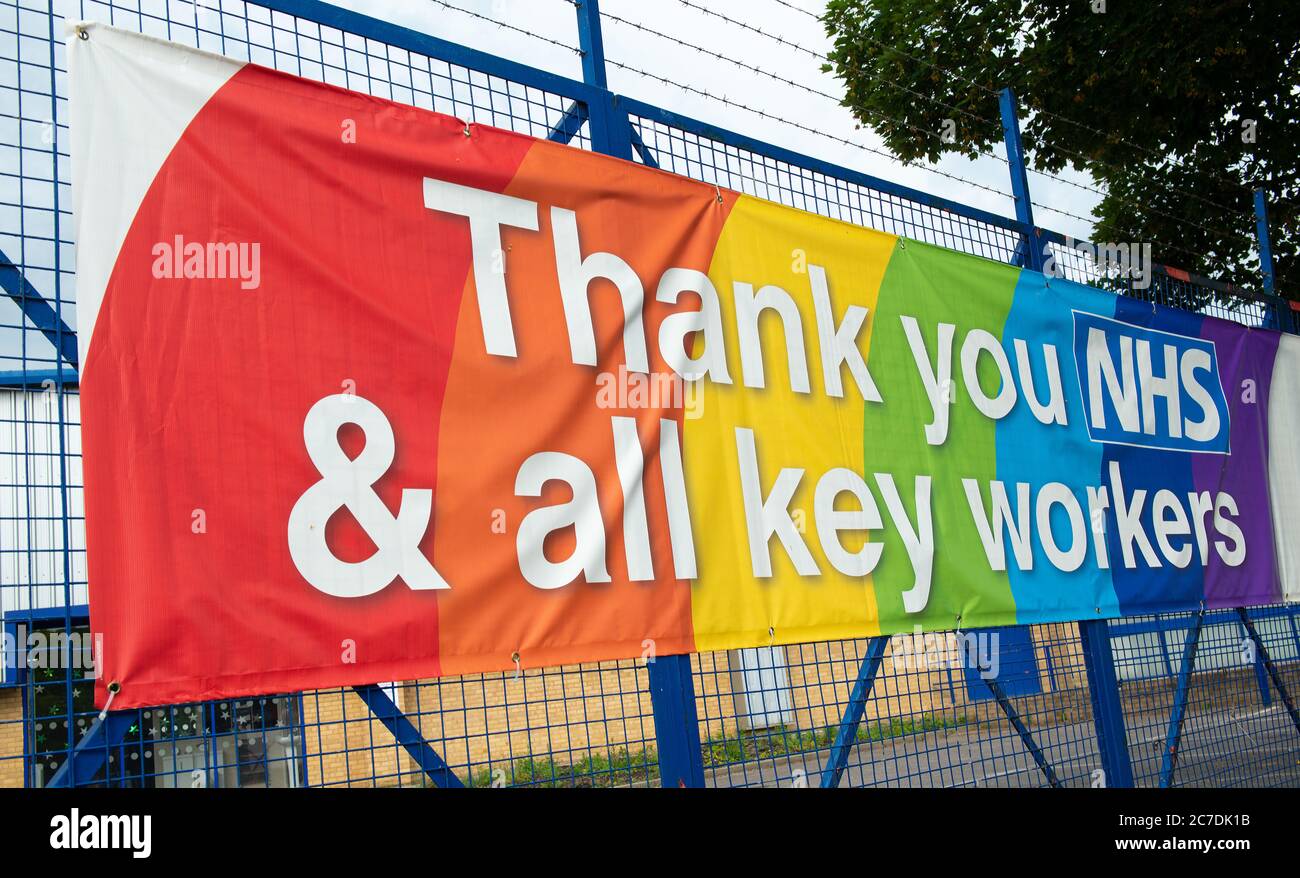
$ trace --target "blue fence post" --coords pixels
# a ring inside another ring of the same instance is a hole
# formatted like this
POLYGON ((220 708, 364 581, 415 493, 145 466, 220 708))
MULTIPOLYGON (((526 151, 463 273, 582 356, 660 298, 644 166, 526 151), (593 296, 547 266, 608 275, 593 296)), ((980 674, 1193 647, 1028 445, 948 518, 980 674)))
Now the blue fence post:
POLYGON ((632 132, 626 112, 619 107, 619 99, 608 90, 599 5, 598 0, 575 0, 584 83, 597 89, 588 108, 589 127, 593 150, 628 160, 633 160, 632 132))
POLYGON ((1269 237, 1269 196, 1261 189, 1256 189, 1255 194, 1255 234, 1256 244, 1260 250, 1260 273, 1264 281, 1264 292, 1274 298, 1273 306, 1278 312, 1278 330, 1293 333, 1297 330, 1295 315, 1290 302, 1278 294, 1273 262, 1273 244, 1269 237))
MULTIPOLYGON (((1267 195, 1263 189, 1256 189, 1254 193, 1257 243, 1260 260, 1260 268, 1264 292, 1270 296, 1277 296, 1275 285, 1275 268, 1272 255, 1267 206, 1267 195)), ((1277 328, 1283 332, 1295 332, 1297 327, 1288 300, 1279 296, 1273 304, 1277 312, 1277 328)))
MULTIPOLYGON (((704 774, 690 655, 656 656, 647 663, 661 782, 664 787, 703 787, 704 774)), ((584 83, 599 90, 587 108, 593 151, 632 160, 634 133, 618 97, 608 91, 599 6, 597 0, 575 0, 584 83)))
POLYGON ((1274 265, 1272 256, 1267 214, 1267 198, 1264 189, 1256 189, 1254 195, 1254 200, 1256 220, 1256 230, 1264 291, 1271 296, 1275 291, 1274 265))
POLYGON ((654 718, 661 785, 665 787, 695 788, 704 786, 704 772, 690 656, 686 655, 657 656, 648 663, 650 693, 654 718))
POLYGON ((608 90, 607 75, 603 44, 603 33, 600 22, 599 0, 576 0, 577 23, 582 62, 583 81, 599 89, 608 90))
POLYGON ((1128 748, 1127 733, 1107 621, 1103 619, 1082 621, 1078 624, 1098 745, 1105 787, 1133 787, 1131 758, 1128 748))
POLYGON ((1015 255, 1014 263, 1036 271, 1043 271, 1045 258, 1034 223, 1027 174, 1027 167, 1022 144, 1015 95, 1009 87, 999 93, 999 99, 1005 143, 1017 218, 1022 227, 1022 236, 1015 255))

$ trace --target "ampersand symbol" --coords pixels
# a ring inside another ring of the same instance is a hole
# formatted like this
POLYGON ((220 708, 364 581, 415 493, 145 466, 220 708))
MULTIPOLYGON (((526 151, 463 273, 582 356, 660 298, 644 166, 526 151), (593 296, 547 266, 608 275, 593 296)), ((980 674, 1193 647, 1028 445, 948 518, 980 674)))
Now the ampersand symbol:
POLYGON ((392 515, 372 487, 393 463, 395 448, 394 433, 384 413, 374 403, 353 394, 335 394, 319 400, 309 411, 304 422, 303 434, 308 456, 322 477, 297 500, 287 521, 290 556, 303 578, 316 589, 337 597, 364 597, 382 590, 399 575, 412 590, 447 589, 449 585, 418 548, 433 511, 431 489, 404 489, 397 517, 392 515), (340 561, 329 548, 325 538, 326 521, 341 507, 346 507, 378 549, 372 556, 360 562, 340 561), (358 425, 365 433, 365 447, 355 459, 349 459, 337 442, 339 428, 348 423, 358 425))

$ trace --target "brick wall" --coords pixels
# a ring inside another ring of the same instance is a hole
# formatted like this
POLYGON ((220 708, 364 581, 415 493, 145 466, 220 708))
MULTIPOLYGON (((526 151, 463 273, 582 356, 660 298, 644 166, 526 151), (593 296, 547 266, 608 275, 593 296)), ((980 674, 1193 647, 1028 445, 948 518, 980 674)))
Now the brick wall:
POLYGON ((323 690, 303 694, 303 744, 307 772, 306 783, 313 786, 398 786, 400 773, 407 769, 399 760, 400 747, 384 725, 374 718, 366 705, 350 690, 323 690))
POLYGON ((23 690, 19 688, 0 688, 0 788, 19 787, 24 786, 24 777, 22 707, 23 690))

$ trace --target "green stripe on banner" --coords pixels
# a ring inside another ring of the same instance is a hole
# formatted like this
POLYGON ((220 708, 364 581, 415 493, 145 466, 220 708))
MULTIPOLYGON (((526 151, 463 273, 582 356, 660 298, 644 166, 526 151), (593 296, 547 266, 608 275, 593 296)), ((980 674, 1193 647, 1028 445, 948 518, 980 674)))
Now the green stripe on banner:
MULTIPOLYGON (((962 377, 960 350, 970 330, 986 330, 1000 341, 1020 270, 913 241, 899 241, 885 275, 872 328, 869 364, 885 402, 867 405, 864 424, 866 476, 871 482, 873 473, 892 473, 912 522, 916 522, 914 479, 930 475, 935 549, 930 593, 923 612, 906 613, 903 593, 916 587, 916 576, 903 539, 895 527, 882 531, 885 547, 874 580, 883 632, 950 629, 958 626, 1016 624, 1015 605, 1006 573, 990 571, 963 492, 962 478, 972 478, 985 487, 996 475, 995 422, 975 409, 962 377), (926 425, 935 423, 934 407, 922 373, 939 378, 940 322, 954 325, 948 359, 950 383, 936 384, 933 396, 940 406, 949 400, 947 434, 928 442, 926 425), (925 364, 917 363, 903 322, 914 317, 925 344, 925 364)), ((986 396, 996 396, 1000 383, 998 369, 990 355, 980 355, 976 374, 986 396)))

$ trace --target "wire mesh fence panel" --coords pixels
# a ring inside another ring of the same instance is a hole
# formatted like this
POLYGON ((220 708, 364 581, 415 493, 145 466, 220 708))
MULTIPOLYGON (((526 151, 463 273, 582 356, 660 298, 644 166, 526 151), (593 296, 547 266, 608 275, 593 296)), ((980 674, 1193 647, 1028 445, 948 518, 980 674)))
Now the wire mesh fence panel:
MULTIPOLYGON (((429 786, 435 776, 466 786, 652 786, 662 782, 649 667, 644 659, 381 684, 370 691, 334 689, 125 711, 109 716, 121 728, 105 729, 93 704, 94 635, 89 629, 75 358, 76 302, 68 146, 65 29, 68 21, 91 19, 391 100, 591 150, 591 133, 579 95, 519 82, 417 33, 389 27, 380 33, 365 19, 313 2, 262 4, 240 0, 0 0, 0 280, 7 295, 0 298, 0 603, 8 644, 35 644, 24 653, 7 645, 0 699, 0 785, 44 786, 79 744, 76 783, 118 786, 429 786), (376 711, 375 703, 390 704, 402 721, 376 711), (424 744, 444 767, 431 773, 424 744)), ((1097 786, 1101 759, 1078 626, 1052 625, 894 636, 878 655, 865 639, 698 653, 692 660, 701 763, 714 786, 1097 786)), ((1269 607, 1250 611, 1265 649, 1250 652, 1242 624, 1229 612, 1208 613, 1180 696, 1180 663, 1195 613, 1110 623, 1135 776, 1139 784, 1296 784, 1300 739, 1270 674, 1295 693, 1300 685, 1295 608, 1269 607), (1166 768, 1171 718, 1183 704, 1177 765, 1166 768)), ((645 113, 631 114, 638 160, 684 176, 836 219, 1006 263, 1022 260, 1024 246, 1048 247, 1064 276, 1125 295, 1257 326, 1296 331, 1296 312, 1276 300, 1160 269, 1141 287, 1108 277, 1095 260, 1049 236, 1026 241, 1017 224, 742 138, 645 113)))
POLYGON ((930 632, 893 636, 873 677, 867 639, 701 654, 697 674, 697 696, 702 729, 704 761, 711 783, 721 786, 830 786, 837 742, 844 748, 838 785, 897 787, 923 786, 972 787, 1091 785, 1098 762, 1080 643, 1074 625, 1047 625, 962 632, 930 632), (871 676, 857 723, 846 724, 859 680, 871 676), (1011 713, 997 700, 995 686, 1005 697, 1011 713))
MULTIPOLYGON (((387 684, 380 687, 466 787, 594 787, 653 785, 658 776, 654 729, 644 661, 621 661, 387 684)), ((429 786, 429 777, 351 689, 313 691, 304 695, 306 783, 321 786, 429 786)))
POLYGON ((634 116, 632 120, 652 161, 665 170, 828 217, 1005 262, 1011 262, 1020 236, 1013 231, 957 215, 947 210, 842 179, 758 152, 647 118, 634 116))
POLYGON ((1264 648, 1258 649, 1236 611, 1206 611, 1198 630, 1196 613, 1166 614, 1156 617, 1110 622, 1111 633, 1135 779, 1139 786, 1293 786, 1300 782, 1300 732, 1273 682, 1265 656, 1290 694, 1300 688, 1300 642, 1297 638, 1297 607, 1275 606, 1253 608, 1247 612, 1264 648))

